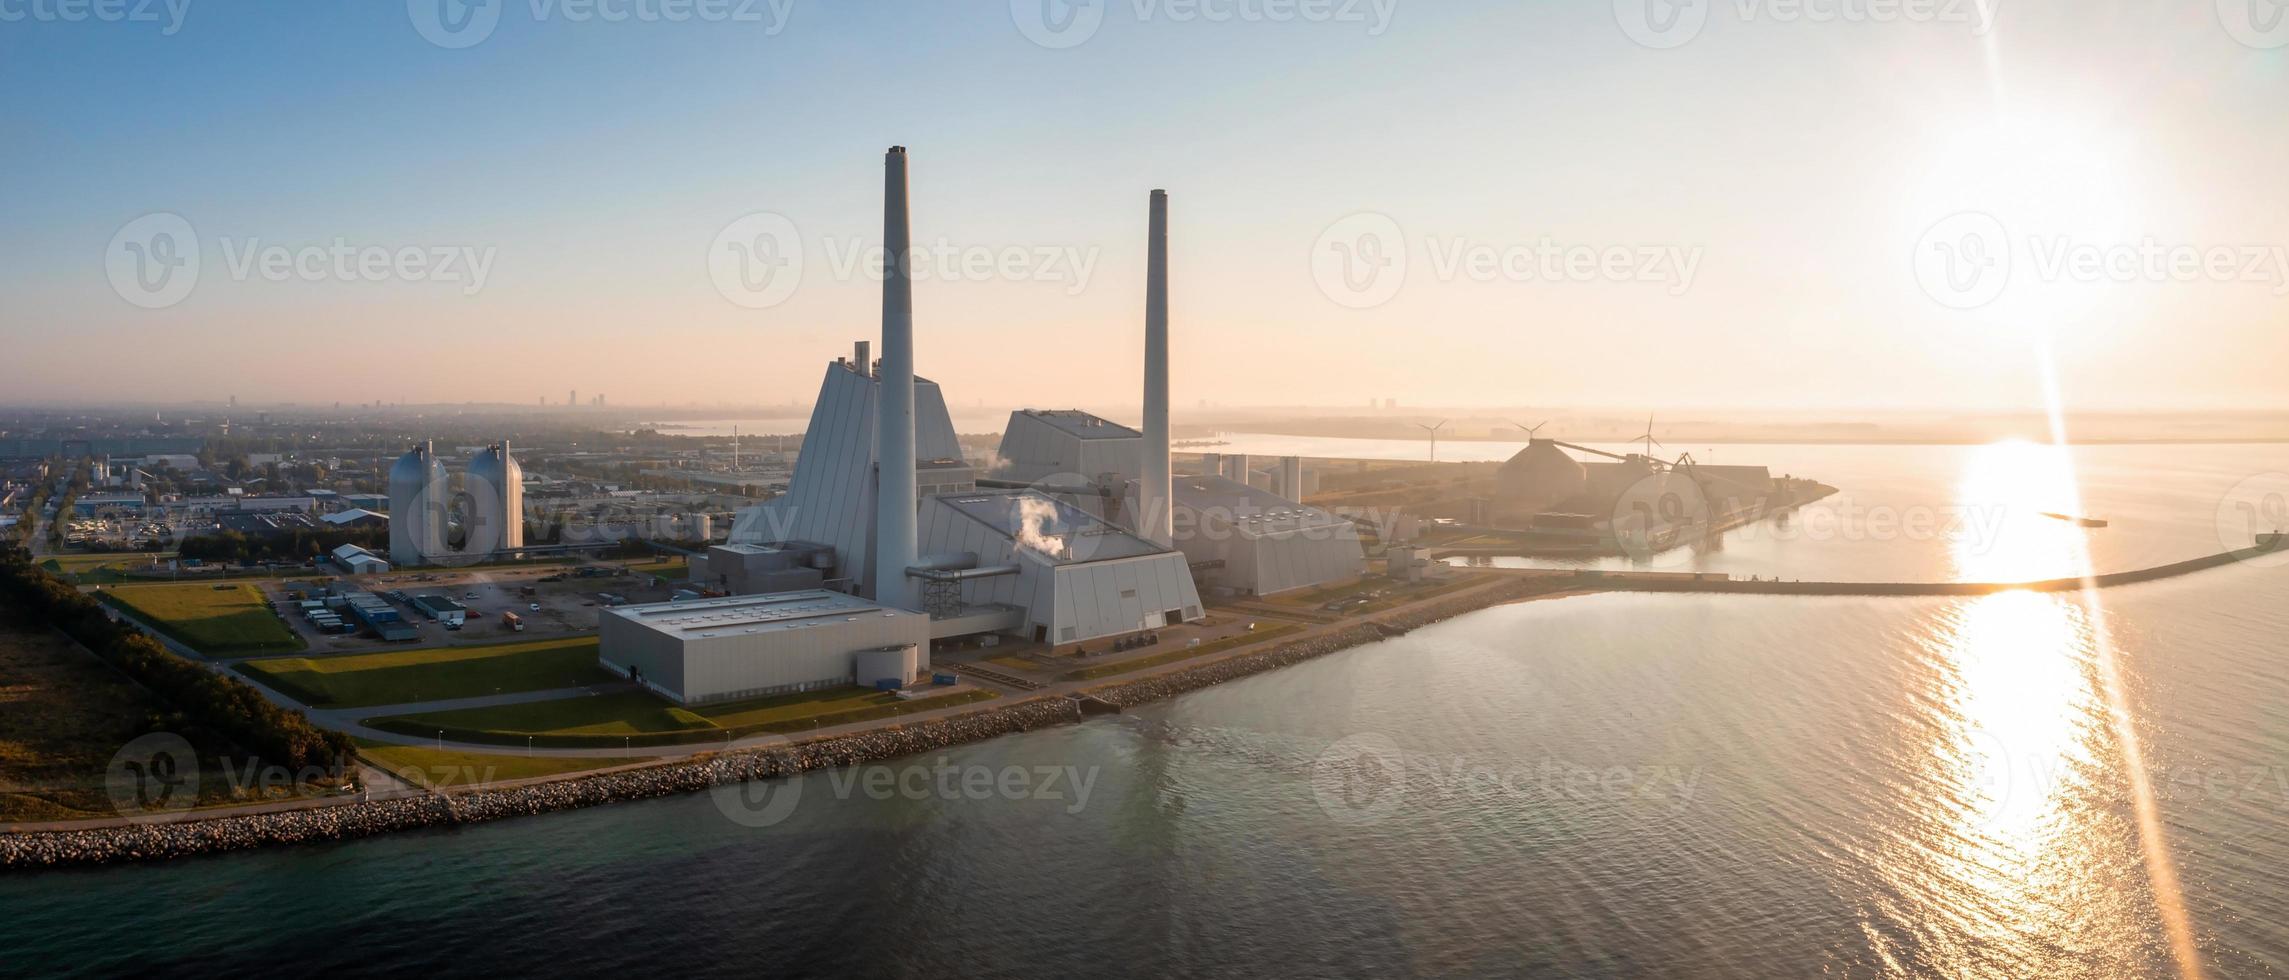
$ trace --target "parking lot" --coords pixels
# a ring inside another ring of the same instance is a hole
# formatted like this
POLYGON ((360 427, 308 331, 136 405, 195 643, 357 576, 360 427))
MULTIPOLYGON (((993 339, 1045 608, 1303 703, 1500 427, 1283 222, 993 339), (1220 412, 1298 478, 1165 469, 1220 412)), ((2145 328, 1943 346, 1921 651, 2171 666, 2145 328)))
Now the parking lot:
POLYGON ((674 579, 624 571, 624 564, 608 562, 583 565, 552 564, 515 568, 420 571, 337 580, 384 597, 420 635, 413 643, 386 643, 364 631, 338 634, 319 631, 291 605, 290 589, 311 587, 315 582, 264 581, 258 584, 274 603, 280 603, 288 623, 308 644, 312 652, 359 652, 419 646, 458 646, 501 642, 505 640, 591 634, 597 629, 599 609, 609 602, 604 595, 618 596, 630 604, 665 601, 672 596, 674 579), (410 600, 421 595, 445 596, 466 607, 466 624, 458 630, 447 629, 413 606, 410 600), (503 623, 503 612, 514 612, 524 623, 520 632, 503 623), (597 569, 588 576, 579 575, 580 568, 597 569))

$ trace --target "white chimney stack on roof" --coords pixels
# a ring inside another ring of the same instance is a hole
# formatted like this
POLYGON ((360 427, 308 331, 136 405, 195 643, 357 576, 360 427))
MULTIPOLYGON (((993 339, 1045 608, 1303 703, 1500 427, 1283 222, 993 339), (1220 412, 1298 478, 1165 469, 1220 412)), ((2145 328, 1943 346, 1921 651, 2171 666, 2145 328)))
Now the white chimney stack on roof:
POLYGON ((1164 546, 1173 545, 1171 502, 1172 486, 1170 424, 1167 191, 1156 189, 1150 194, 1142 435, 1143 459, 1141 463, 1139 529, 1147 539, 1164 546))
POLYGON ((877 507, 874 600, 891 607, 917 609, 906 573, 916 562, 918 503, 916 471, 912 299, 907 159, 904 147, 893 146, 886 154, 884 247, 887 260, 882 295, 882 355, 876 411, 877 507))

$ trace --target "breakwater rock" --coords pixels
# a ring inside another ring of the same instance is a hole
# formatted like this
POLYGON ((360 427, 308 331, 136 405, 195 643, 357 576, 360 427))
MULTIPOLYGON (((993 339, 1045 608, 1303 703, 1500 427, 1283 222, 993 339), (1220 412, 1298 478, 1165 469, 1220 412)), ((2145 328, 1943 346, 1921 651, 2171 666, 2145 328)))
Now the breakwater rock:
POLYGON ((67 830, 0 835, 0 871, 160 860, 274 845, 350 839, 404 830, 444 827, 706 790, 719 785, 879 761, 1081 719, 1078 703, 1060 697, 1035 699, 946 717, 852 734, 803 740, 752 739, 728 752, 589 775, 383 801, 320 804, 292 810, 67 830))

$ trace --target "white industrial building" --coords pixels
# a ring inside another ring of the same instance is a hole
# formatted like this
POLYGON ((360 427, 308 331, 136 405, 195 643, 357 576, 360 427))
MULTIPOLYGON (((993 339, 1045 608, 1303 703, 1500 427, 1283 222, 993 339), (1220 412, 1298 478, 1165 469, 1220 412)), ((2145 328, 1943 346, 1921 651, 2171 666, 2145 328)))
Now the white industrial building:
POLYGON ((938 579, 924 577, 925 603, 938 581, 957 591, 963 608, 1002 606, 1024 611, 1017 630, 1029 639, 1052 644, 1074 643, 1139 632, 1202 618, 1202 604, 1183 553, 1158 546, 1037 490, 1003 490, 934 497, 925 502, 919 526, 922 550, 938 579))
POLYGON ((1176 476, 1172 483, 1174 506, 1172 520, 1175 543, 1210 587, 1234 594, 1263 596, 1357 577, 1365 572, 1364 548, 1356 525, 1348 519, 1221 476, 1176 476))
POLYGON ((1139 431, 1080 410, 1021 410, 1012 412, 999 448, 1000 466, 994 474, 997 479, 1032 484, 1045 482, 1052 486, 1081 483, 1118 486, 1139 478, 1144 436, 1139 431))
POLYGON ((608 608, 600 614, 601 663, 678 703, 695 704, 894 680, 903 686, 929 670, 930 618, 838 592, 811 590, 608 608))
MULTIPOLYGON (((860 343, 854 359, 839 359, 828 365, 787 494, 739 513, 727 544, 773 546, 786 542, 814 542, 831 550, 835 561, 824 572, 829 583, 872 596, 877 504, 877 441, 875 415, 883 380, 868 359, 868 344, 860 343)), ((917 378, 914 382, 914 445, 917 495, 974 490, 974 472, 965 459, 942 395, 936 383, 917 378)))
POLYGON ((331 554, 332 560, 348 574, 353 575, 376 574, 388 573, 392 568, 387 561, 354 544, 345 544, 335 548, 331 554))

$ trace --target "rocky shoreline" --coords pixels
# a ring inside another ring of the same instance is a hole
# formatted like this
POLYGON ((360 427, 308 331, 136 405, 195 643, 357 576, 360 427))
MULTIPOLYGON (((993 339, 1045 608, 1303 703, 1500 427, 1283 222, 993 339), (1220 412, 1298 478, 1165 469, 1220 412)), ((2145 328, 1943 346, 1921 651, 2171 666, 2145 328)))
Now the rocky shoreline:
MULTIPOLYGON (((0 835, 0 871, 154 861, 274 845, 353 839, 398 831, 452 826, 701 791, 721 785, 891 759, 1083 719, 1081 703, 1071 697, 1042 697, 950 717, 801 742, 765 738, 723 754, 586 776, 532 782, 524 785, 254 814, 85 829, 0 835)), ((1122 707, 1147 703, 1358 646, 1462 614, 1548 591, 1546 586, 1522 581, 1477 589, 1380 621, 1361 622, 1332 632, 1167 675, 1109 684, 1086 692, 1093 698, 1122 707)))

